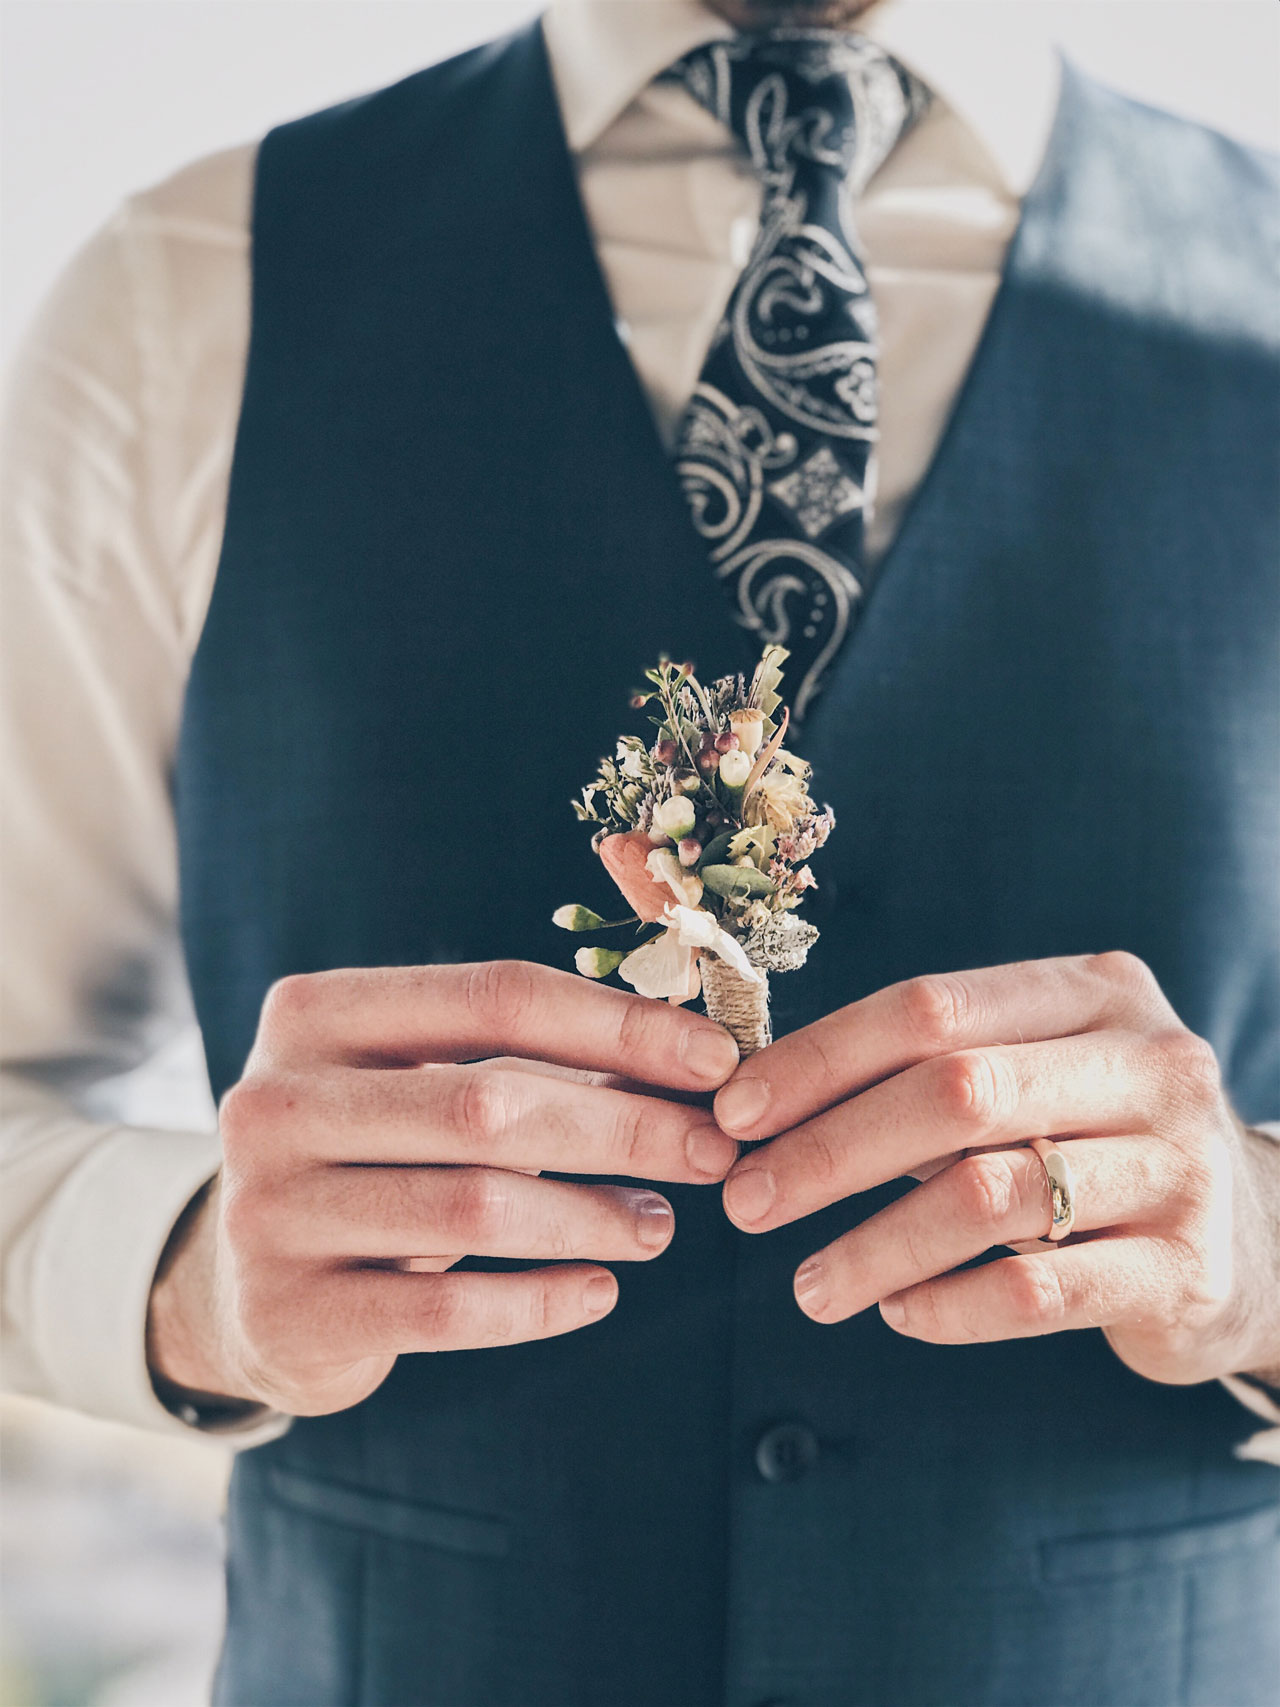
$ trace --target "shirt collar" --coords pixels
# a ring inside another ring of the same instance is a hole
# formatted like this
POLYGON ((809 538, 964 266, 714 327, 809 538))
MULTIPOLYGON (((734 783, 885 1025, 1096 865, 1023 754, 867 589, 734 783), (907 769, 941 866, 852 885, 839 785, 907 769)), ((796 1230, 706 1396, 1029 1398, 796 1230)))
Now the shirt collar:
MULTIPOLYGON (((1057 102, 1059 62, 1038 6, 1010 6, 1007 0, 970 0, 962 7, 949 0, 881 0, 858 21, 858 29, 892 52, 962 119, 983 144, 1006 187, 1019 198, 1028 190, 1043 157, 1057 102)), ((734 35, 731 25, 696 0, 552 0, 543 22, 568 141, 575 154, 587 149, 662 70, 698 45, 734 35)))

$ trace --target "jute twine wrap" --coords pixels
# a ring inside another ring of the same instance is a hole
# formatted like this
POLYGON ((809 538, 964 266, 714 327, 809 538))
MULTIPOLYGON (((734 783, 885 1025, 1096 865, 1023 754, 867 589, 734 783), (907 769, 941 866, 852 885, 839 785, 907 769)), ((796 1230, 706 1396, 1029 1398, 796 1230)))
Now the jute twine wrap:
POLYGON ((743 1058, 768 1046, 772 1039, 769 1009, 768 976, 762 972, 758 982, 749 982, 723 960, 706 952, 700 959, 705 1009, 708 1016, 728 1030, 738 1044, 740 1054, 743 1058))

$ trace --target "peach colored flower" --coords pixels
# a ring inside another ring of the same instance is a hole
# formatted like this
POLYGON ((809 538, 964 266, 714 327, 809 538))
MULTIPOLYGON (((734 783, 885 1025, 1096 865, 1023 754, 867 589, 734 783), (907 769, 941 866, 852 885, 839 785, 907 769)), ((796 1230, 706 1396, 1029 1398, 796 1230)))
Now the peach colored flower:
POLYGON ((665 906, 673 899, 668 885, 654 876, 647 866, 648 855, 654 850, 646 832, 636 830, 603 837, 598 850, 607 871, 638 918, 647 923, 661 920, 665 906))

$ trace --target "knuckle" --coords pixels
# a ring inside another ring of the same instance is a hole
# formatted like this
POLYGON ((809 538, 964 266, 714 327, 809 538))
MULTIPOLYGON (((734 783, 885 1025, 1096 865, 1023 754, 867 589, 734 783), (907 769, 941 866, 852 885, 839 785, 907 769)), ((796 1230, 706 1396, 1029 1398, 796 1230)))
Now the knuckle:
POLYGON ((828 1185, 837 1180, 842 1172, 842 1153, 828 1122, 814 1123, 806 1135, 804 1153, 805 1172, 821 1185, 828 1185))
POLYGON ((618 1045, 621 1060, 628 1060, 648 1057, 660 1042, 661 1028, 670 1023, 670 1011, 665 1004, 655 1003, 639 997, 626 1002, 621 1008, 618 1023, 618 1045))
POLYGON ((805 1038, 805 1050, 799 1061, 800 1075, 804 1081, 825 1094, 833 1087, 841 1086, 845 1081, 845 1071, 820 1028, 810 1028, 805 1038))
POLYGON ((225 1146, 235 1151, 254 1150, 269 1136, 276 1135, 295 1119, 301 1096, 299 1086, 282 1078, 245 1076, 225 1093, 219 1107, 219 1129, 225 1146))
POLYGON ((613 1129, 616 1171, 630 1177, 641 1177, 648 1165, 648 1155, 656 1135, 662 1128, 656 1111, 647 1110, 640 1099, 625 1098, 616 1112, 613 1129))
POLYGON ((460 1335, 464 1326, 465 1296, 455 1277, 448 1272, 430 1277, 430 1284, 425 1288, 421 1309, 420 1327, 426 1341, 433 1346, 446 1346, 460 1335))
POLYGON ((1097 977, 1126 996, 1135 997, 1147 997, 1158 991, 1157 981, 1147 964, 1137 955, 1127 950, 1111 950, 1089 956, 1087 960, 1088 969, 1097 977))
POLYGON ((474 1022, 498 1035, 520 1035, 535 1000, 538 969, 529 962, 516 960, 478 962, 469 968, 463 987, 463 1003, 474 1022))
POLYGON ((1030 1331, 1043 1331, 1062 1318, 1064 1311, 1064 1301, 1060 1280, 1050 1263, 1034 1258, 1008 1260, 996 1266, 1002 1269, 1006 1300, 1012 1320, 1017 1325, 1030 1331))
POLYGON ((220 1211, 223 1229, 230 1245, 238 1254, 250 1252, 266 1238, 270 1237, 274 1215, 266 1193, 249 1185, 226 1182, 221 1196, 220 1211))
POLYGON ((905 1310, 904 1326, 915 1336, 930 1341, 938 1341, 946 1337, 943 1319, 935 1286, 928 1282, 914 1287, 904 1294, 901 1300, 905 1310))
POLYGON ((1223 1178, 1230 1179, 1231 1163, 1219 1145, 1208 1142, 1195 1142, 1182 1146, 1177 1164, 1178 1172, 1177 1195, 1189 1215, 1197 1222, 1207 1220, 1221 1201, 1223 1178))
POLYGON ((931 1052, 944 1051, 962 1032, 969 1005, 967 991, 961 979, 947 975, 928 975, 909 980, 900 986, 900 1001, 905 1021, 911 1036, 931 1052))
POLYGON ((540 1337, 550 1336, 556 1332, 563 1314, 559 1289, 551 1284, 550 1280, 544 1276, 533 1289, 529 1304, 530 1324, 535 1334, 540 1337))
POLYGON ((485 1246, 501 1240, 509 1225, 511 1217, 511 1196, 502 1181, 489 1172, 478 1170, 460 1173, 454 1183, 448 1217, 450 1234, 456 1234, 466 1250, 483 1252, 485 1246))
MULTIPOLYGON (((255 1359, 264 1366, 277 1358, 281 1347, 282 1303, 280 1287, 267 1284, 257 1274, 251 1273, 241 1278, 237 1290, 236 1316, 239 1334, 255 1359)), ((285 1308, 283 1318, 287 1323, 289 1312, 285 1308)))
POLYGON ((564 1260, 575 1254, 575 1242, 569 1229, 561 1219, 557 1218, 546 1223, 545 1228, 546 1247, 552 1260, 564 1260))
POLYGON ((1174 1028, 1156 1035, 1155 1045, 1164 1073, 1178 1091, 1182 1099, 1198 1109, 1213 1105, 1220 1097, 1222 1088, 1220 1067, 1214 1050, 1206 1040, 1183 1028, 1174 1028))
POLYGON ((953 1164, 953 1186, 958 1202, 958 1215, 963 1223, 979 1231, 998 1227, 1007 1220, 1018 1198, 1013 1169, 1005 1155, 985 1152, 953 1164))
POLYGON ((1004 1099, 999 1078, 989 1054, 978 1050, 971 1050, 940 1057, 932 1068, 934 1099, 945 1116, 962 1125, 973 1128, 984 1128, 998 1117, 1004 1099))
POLYGON ((447 1122, 467 1146, 497 1143, 507 1130, 509 1094, 501 1076, 483 1067, 457 1069, 447 1122))
POLYGON ((1181 1278, 1185 1312, 1200 1316, 1215 1312, 1231 1298, 1233 1273, 1230 1250, 1215 1239, 1210 1228, 1202 1223, 1181 1236, 1176 1270, 1181 1278))
POLYGON ((261 1011, 261 1027, 265 1035, 276 1037, 287 1035, 306 1023, 321 999, 327 974, 289 974, 275 981, 266 992, 261 1011))

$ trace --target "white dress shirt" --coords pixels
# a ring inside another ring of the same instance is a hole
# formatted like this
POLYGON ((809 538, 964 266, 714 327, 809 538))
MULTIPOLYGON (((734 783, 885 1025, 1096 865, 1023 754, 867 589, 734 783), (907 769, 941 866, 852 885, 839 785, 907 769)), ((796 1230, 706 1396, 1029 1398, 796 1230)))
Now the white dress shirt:
MULTIPOLYGON (((169 785, 185 680, 215 578, 248 339, 248 224, 254 146, 207 157, 127 201, 70 265, 31 332, 16 367, 6 421, 6 650, 0 756, 4 804, 3 1348, 6 1386, 113 1419, 177 1431, 186 1427, 155 1398, 144 1363, 144 1316, 154 1268, 179 1211, 217 1168, 220 1152, 207 1086, 186 1084, 195 1121, 153 1114, 147 1126, 112 1118, 112 1081, 168 1051, 178 1060, 194 1026, 176 921, 176 846, 169 785)), ((880 499, 867 550, 882 553, 931 457, 983 328, 1022 201, 1042 156, 1056 98, 1056 59, 1030 15, 975 32, 973 9, 882 3, 859 23, 933 89, 933 105, 868 186, 856 209, 881 325, 880 499)), ((691 392, 714 326, 756 234, 760 187, 726 130, 682 89, 651 80, 692 46, 733 32, 694 0, 556 0, 544 25, 568 140, 620 329, 667 438, 691 392)), ((270 1438, 288 1423, 267 1413, 227 1435, 240 1447, 270 1438)), ((1250 1446, 1280 1457, 1280 1428, 1250 1446)), ((1279 1422, 1248 1387, 1239 1396, 1279 1422)))

